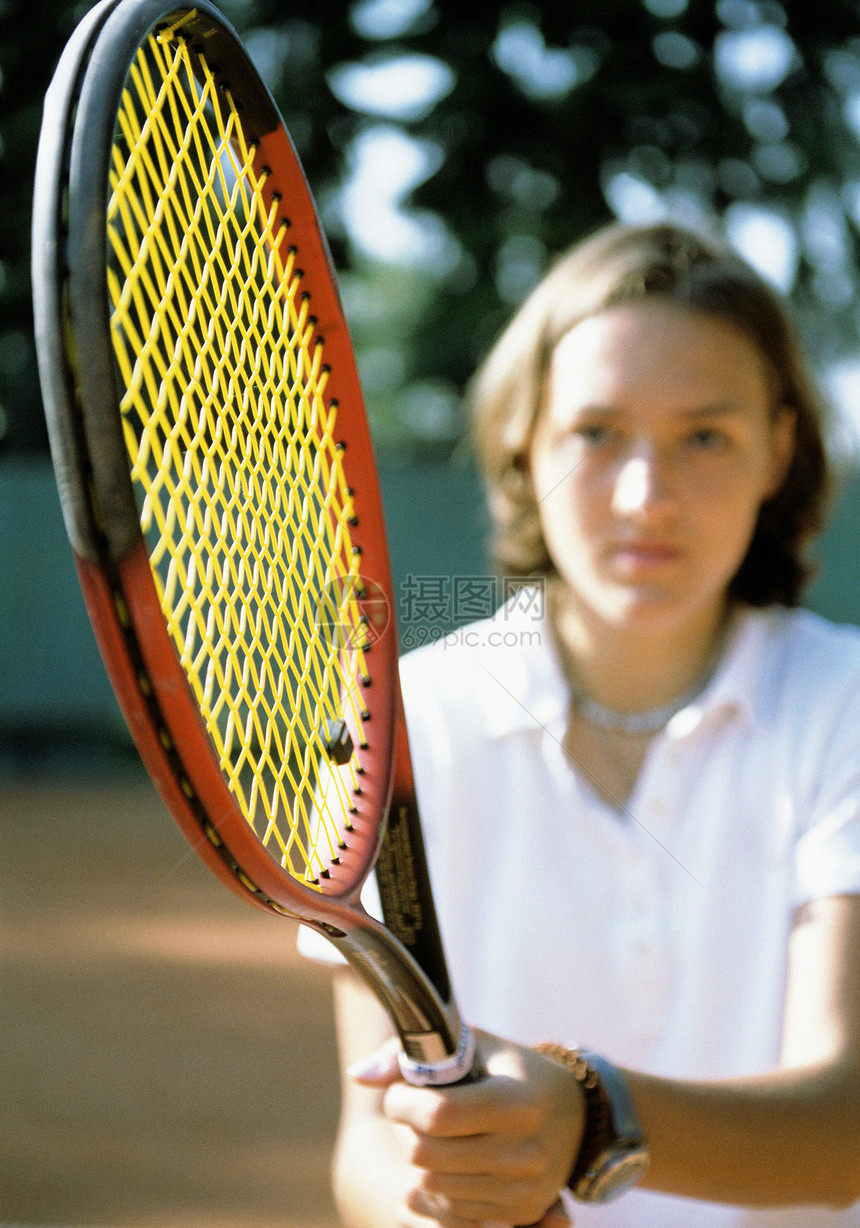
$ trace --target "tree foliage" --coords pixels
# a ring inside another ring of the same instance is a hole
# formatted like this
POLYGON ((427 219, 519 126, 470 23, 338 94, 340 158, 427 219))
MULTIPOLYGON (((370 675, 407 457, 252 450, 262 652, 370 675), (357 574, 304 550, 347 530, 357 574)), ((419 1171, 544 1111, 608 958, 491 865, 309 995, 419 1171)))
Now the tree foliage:
MULTIPOLYGON (((342 283, 370 403, 384 446, 450 448, 461 428, 458 406, 465 382, 503 320, 560 250, 608 218, 666 215, 722 227, 790 293, 809 344, 822 364, 856 350, 860 325, 857 307, 857 248, 860 202, 860 6, 853 0, 781 5, 773 0, 469 0, 289 0, 224 0, 224 11, 242 33, 281 106, 323 213, 342 283), (400 190, 381 191, 386 170, 402 172, 400 190), (379 231, 396 247, 380 260, 379 231)), ((23 0, 7 0, 0 12, 0 136, 3 142, 0 334, 0 449, 43 447, 32 347, 28 276, 29 204, 41 99, 64 39, 85 7, 41 0, 38 21, 23 0)))

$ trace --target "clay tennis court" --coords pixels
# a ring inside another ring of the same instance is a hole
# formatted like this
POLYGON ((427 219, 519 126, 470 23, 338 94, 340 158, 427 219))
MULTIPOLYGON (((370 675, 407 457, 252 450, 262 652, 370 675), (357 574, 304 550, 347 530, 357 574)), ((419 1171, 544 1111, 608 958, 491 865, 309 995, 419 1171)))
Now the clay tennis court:
POLYGON ((328 1188, 328 1166, 338 1110, 329 973, 296 957, 294 927, 243 904, 217 882, 191 853, 141 769, 101 778, 0 781, 0 1224, 119 1228, 134 1225, 197 1228, 334 1228, 337 1222, 328 1188))

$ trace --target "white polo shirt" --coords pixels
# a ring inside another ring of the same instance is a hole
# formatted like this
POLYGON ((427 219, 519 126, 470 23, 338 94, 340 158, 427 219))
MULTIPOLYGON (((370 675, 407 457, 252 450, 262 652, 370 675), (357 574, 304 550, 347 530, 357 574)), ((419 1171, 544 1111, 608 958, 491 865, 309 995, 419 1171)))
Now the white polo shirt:
MULTIPOLYGON (((737 619, 721 665, 704 693, 655 737, 631 798, 618 810, 601 800, 562 748, 569 699, 547 624, 513 601, 494 616, 406 656, 401 669, 417 788, 435 897, 456 995, 465 1019, 527 1045, 544 1040, 587 1046, 632 1069, 681 1078, 723 1078, 768 1070, 778 1062, 789 930, 796 905, 815 896, 860 892, 860 630, 834 627, 806 611, 746 611, 737 619)), ((860 1205, 843 1213, 813 1210, 750 1212, 635 1191, 605 1209, 575 1208, 577 1228, 659 1228, 860 1225, 860 1205)))

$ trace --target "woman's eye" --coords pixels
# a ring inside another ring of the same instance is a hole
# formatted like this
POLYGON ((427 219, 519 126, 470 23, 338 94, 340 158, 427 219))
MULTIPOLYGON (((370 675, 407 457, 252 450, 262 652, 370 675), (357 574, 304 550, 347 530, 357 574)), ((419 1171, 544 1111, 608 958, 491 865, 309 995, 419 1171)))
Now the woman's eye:
POLYGON ((696 448, 707 451, 719 451, 727 445, 727 439, 725 433, 714 428, 700 428, 690 435, 690 442, 696 448))
POLYGON ((579 436, 583 441, 592 446, 596 446, 603 443, 611 436, 612 432, 611 428, 605 426, 593 424, 585 424, 575 428, 575 434, 579 436))

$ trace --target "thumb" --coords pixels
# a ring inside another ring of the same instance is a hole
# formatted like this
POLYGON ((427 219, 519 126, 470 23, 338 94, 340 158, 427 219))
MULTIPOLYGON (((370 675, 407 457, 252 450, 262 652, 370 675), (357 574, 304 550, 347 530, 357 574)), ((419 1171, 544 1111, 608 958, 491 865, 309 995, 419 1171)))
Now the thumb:
MULTIPOLYGON (((573 1228, 574 1222, 566 1210, 560 1198, 545 1213, 539 1222, 531 1228, 573 1228)), ((484 1222, 481 1228, 510 1228, 506 1225, 495 1222, 484 1222)))
POLYGON ((401 1046, 398 1038, 393 1037, 366 1058, 358 1060, 347 1067, 346 1074, 359 1083, 371 1086, 386 1087, 402 1078, 398 1058, 401 1046))

